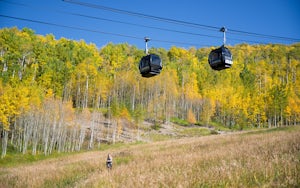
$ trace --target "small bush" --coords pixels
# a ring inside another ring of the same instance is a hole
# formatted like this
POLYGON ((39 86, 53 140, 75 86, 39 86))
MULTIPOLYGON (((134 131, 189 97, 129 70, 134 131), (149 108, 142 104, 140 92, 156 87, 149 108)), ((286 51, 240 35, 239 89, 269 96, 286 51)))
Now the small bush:
POLYGON ((190 124, 187 120, 176 118, 171 118, 171 122, 176 123, 174 124, 178 124, 184 126, 189 126, 190 124))
POLYGON ((161 125, 157 123, 156 123, 150 127, 155 130, 159 130, 161 127, 161 125))

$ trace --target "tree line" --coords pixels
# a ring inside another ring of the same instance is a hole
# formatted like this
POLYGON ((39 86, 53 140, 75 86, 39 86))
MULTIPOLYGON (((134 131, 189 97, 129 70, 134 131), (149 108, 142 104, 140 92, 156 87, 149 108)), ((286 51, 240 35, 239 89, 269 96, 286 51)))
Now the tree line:
POLYGON ((208 54, 214 47, 197 49, 192 47, 188 49, 179 48, 174 46, 168 50, 161 48, 151 48, 148 52, 158 54, 163 62, 163 69, 160 75, 150 78, 144 78, 139 74, 138 63, 144 54, 143 50, 128 44, 114 44, 110 43, 99 49, 95 44, 88 44, 82 40, 76 41, 64 38, 56 39, 51 33, 45 36, 37 35, 32 29, 1 28, 0 36, 0 122, 2 157, 4 157, 8 146, 20 152, 26 153, 30 149, 32 153, 43 152, 46 156, 54 151, 66 152, 79 150, 83 147, 93 148, 96 141, 104 138, 116 141, 124 128, 120 119, 126 119, 133 124, 134 129, 138 130, 139 126, 145 120, 156 124, 167 123, 175 119, 182 119, 194 124, 210 125, 212 122, 221 124, 230 128, 287 126, 299 124, 300 117, 300 43, 289 45, 274 44, 260 45, 241 44, 229 47, 233 55, 234 61, 232 68, 221 71, 215 71, 211 69, 207 61, 208 54), (100 126, 109 126, 105 133, 98 135, 99 122, 106 122, 100 126))

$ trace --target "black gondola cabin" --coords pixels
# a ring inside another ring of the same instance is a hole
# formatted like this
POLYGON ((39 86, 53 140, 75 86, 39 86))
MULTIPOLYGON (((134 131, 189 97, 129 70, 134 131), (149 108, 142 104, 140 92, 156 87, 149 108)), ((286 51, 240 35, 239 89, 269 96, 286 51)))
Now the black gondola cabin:
POLYGON ((208 61, 212 69, 217 70, 221 70, 225 69, 230 68, 233 62, 232 59, 232 55, 228 48, 226 48, 223 44, 221 47, 211 51, 209 55, 208 61))
POLYGON ((155 54, 150 54, 143 57, 142 58, 139 65, 140 75, 141 73, 142 77, 151 77, 160 74, 160 73, 162 69, 162 62, 159 56, 155 54))

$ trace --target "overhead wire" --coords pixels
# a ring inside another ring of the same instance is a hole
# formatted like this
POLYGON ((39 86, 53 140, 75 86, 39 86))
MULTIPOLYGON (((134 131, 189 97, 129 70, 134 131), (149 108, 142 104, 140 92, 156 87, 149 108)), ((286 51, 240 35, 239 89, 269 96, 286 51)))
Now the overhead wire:
MULTIPOLYGON (((63 2, 74 3, 79 5, 102 9, 119 13, 137 16, 141 16, 145 18, 158 20, 161 21, 165 21, 171 23, 183 25, 187 26, 198 27, 210 30, 214 29, 215 31, 218 27, 199 24, 177 20, 173 19, 165 18, 143 14, 114 8, 97 5, 89 4, 83 2, 71 0, 63 0, 63 2)), ((171 32, 184 34, 189 35, 200 36, 214 38, 221 38, 221 37, 210 35, 203 34, 171 29, 159 27, 152 26, 148 26, 143 24, 139 24, 110 19, 76 13, 64 11, 54 10, 56 12, 64 14, 82 17, 90 19, 102 20, 105 21, 122 24, 153 29, 171 32)), ((52 23, 37 20, 27 19, 10 16, 4 15, 0 15, 3 17, 20 20, 27 21, 55 26, 84 31, 94 32, 99 33, 111 35, 136 39, 140 39, 143 37, 138 37, 134 36, 102 31, 83 28, 52 23)), ((297 40, 292 38, 275 36, 271 35, 266 35, 248 32, 237 30, 227 29, 227 31, 240 35, 257 36, 267 38, 279 39, 292 41, 297 40)), ((183 42, 176 41, 172 41, 156 39, 152 39, 152 41, 162 42, 165 43, 169 43, 198 46, 199 44, 183 42)), ((238 41, 248 42, 253 43, 262 44, 263 42, 251 40, 239 39, 235 38, 227 37, 228 39, 238 41)), ((26 7, 33 8, 33 7, 26 4, 18 3, 4 0, 0 0, 0 1, 8 3, 26 7)), ((46 10, 49 11, 48 7, 46 10)), ((204 46, 206 45, 199 45, 204 46)))
MULTIPOLYGON (((213 38, 217 38, 221 39, 223 37, 219 36, 209 35, 198 33, 184 31, 171 29, 167 29, 167 28, 151 26, 142 24, 138 24, 127 22, 110 19, 93 16, 86 15, 82 14, 67 12, 61 12, 76 16, 83 17, 91 19, 102 20, 110 22, 118 23, 123 24, 134 26, 159 30, 164 31, 189 35, 205 37, 213 38)), ((260 43, 262 42, 251 40, 240 39, 228 37, 228 39, 236 41, 240 41, 254 43, 260 43)))
POLYGON ((206 25, 202 24, 195 23, 179 20, 167 18, 151 15, 141 13, 130 11, 119 9, 114 8, 105 6, 88 3, 80 1, 68 0, 61 0, 64 2, 70 3, 97 9, 101 9, 104 10, 118 13, 123 14, 140 17, 150 19, 161 21, 165 22, 178 24, 183 25, 196 27, 201 28, 211 29, 214 30, 219 29, 219 27, 206 25))
MULTIPOLYGON (((67 11, 53 10, 52 11, 63 14, 70 15, 87 18, 96 20, 100 20, 110 22, 124 24, 134 26, 147 28, 165 31, 171 32, 184 34, 197 36, 201 36, 215 38, 222 38, 218 36, 216 36, 203 34, 197 33, 189 32, 178 30, 171 29, 160 27, 150 26, 142 24, 138 24, 134 23, 126 22, 118 20, 110 19, 97 16, 92 16, 79 13, 69 12, 67 11)), ((35 7, 27 5, 27 4, 13 2, 4 0, 0 0, 0 1, 15 5, 31 8, 35 8, 35 7)), ((44 8, 45 11, 51 11, 51 9, 48 8, 44 8)))
POLYGON ((279 40, 288 41, 299 42, 300 40, 300 39, 293 38, 287 37, 278 36, 272 35, 261 34, 257 33, 244 31, 232 29, 228 29, 229 32, 236 34, 247 36, 254 36, 262 38, 275 39, 279 40))
MULTIPOLYGON (((127 22, 105 18, 97 16, 92 16, 79 13, 70 12, 66 11, 54 10, 47 8, 42 8, 43 10, 48 11, 55 12, 67 15, 71 15, 86 18, 91 19, 104 21, 116 23, 121 24, 129 25, 133 26, 146 28, 150 29, 154 29, 164 31, 170 32, 183 34, 197 36, 222 39, 221 38, 223 37, 220 36, 210 35, 198 33, 190 32, 179 30, 170 29, 161 27, 149 26, 150 25, 139 24, 127 22)), ((13 2, 4 0, 0 0, 0 1, 11 4, 25 7, 33 9, 36 9, 36 7, 31 6, 27 4, 13 2)), ((262 42, 254 40, 248 40, 235 38, 229 37, 227 38, 233 41, 239 41, 252 43, 261 44, 262 42)), ((179 42, 182 44, 184 44, 184 42, 179 42)), ((40 6, 39 9, 40 11, 40 6)))
MULTIPOLYGON (((89 32, 98 33, 102 34, 115 36, 122 37, 130 38, 135 39, 142 40, 145 38, 131 35, 127 35, 116 33, 108 32, 97 30, 86 29, 86 28, 70 26, 59 24, 48 22, 36 20, 23 18, 13 16, 3 15, 5 14, 0 14, 0 17, 3 17, 11 19, 19 20, 24 21, 41 24, 48 25, 65 28, 76 30, 86 31, 89 32)), ((200 45, 195 43, 191 43, 176 41, 172 41, 157 39, 152 39, 152 41, 160 42, 164 43, 175 44, 181 44, 194 46, 198 46, 200 45)))
POLYGON ((128 35, 119 34, 108 32, 106 32, 98 30, 94 30, 78 27, 70 26, 59 24, 48 22, 36 20, 23 18, 13 16, 3 15, 5 14, 0 14, 0 17, 3 17, 11 19, 20 20, 35 23, 41 24, 54 26, 58 27, 62 27, 65 28, 78 30, 91 32, 105 34, 111 35, 124 37, 136 39, 140 39, 143 37, 139 37, 128 35))
MULTIPOLYGON (((197 27, 212 30, 218 30, 221 28, 219 27, 213 26, 184 21, 180 20, 161 17, 145 14, 126 10, 118 9, 110 7, 94 4, 73 0, 61 0, 64 2, 92 8, 105 10, 108 11, 134 16, 161 21, 170 23, 184 25, 186 26, 197 27)), ((234 34, 245 35, 250 36, 254 36, 262 38, 276 39, 279 40, 290 41, 299 42, 300 40, 300 39, 288 37, 279 36, 263 34, 258 33, 239 30, 235 29, 227 28, 227 31, 234 34)))

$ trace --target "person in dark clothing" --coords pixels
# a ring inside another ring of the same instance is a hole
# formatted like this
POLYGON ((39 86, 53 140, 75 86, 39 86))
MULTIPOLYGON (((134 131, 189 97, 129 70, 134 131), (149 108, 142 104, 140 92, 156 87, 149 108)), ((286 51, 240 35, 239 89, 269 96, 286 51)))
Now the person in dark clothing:
POLYGON ((106 165, 108 169, 112 169, 112 156, 109 154, 108 154, 106 162, 106 165))

